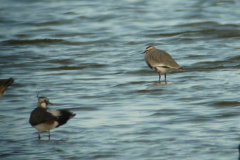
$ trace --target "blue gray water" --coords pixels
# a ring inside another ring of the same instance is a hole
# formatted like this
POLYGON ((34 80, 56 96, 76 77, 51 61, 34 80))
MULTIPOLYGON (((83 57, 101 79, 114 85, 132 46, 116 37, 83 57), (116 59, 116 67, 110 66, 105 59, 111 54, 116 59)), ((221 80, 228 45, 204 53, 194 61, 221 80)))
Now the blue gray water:
POLYGON ((160 159, 165 160, 235 160, 238 156, 237 148, 240 141, 240 91, 240 45, 240 2, 236 0, 190 0, 150 0, 111 0, 107 1, 91 0, 69 1, 61 0, 56 1, 0 0, 0 79, 13 77, 15 81, 7 90, 0 101, 0 159, 12 160, 41 159, 52 159, 111 160, 116 159, 127 160, 131 159, 138 160, 160 159), (47 132, 41 134, 42 140, 37 140, 37 131, 27 123, 31 112, 37 105, 37 93, 48 98, 54 105, 50 109, 70 108, 77 115, 65 125, 51 131, 52 140, 48 141, 47 132), (183 71, 173 71, 167 75, 168 84, 158 82, 158 74, 149 68, 144 61, 143 51, 150 45, 170 53, 177 63, 183 67, 183 71))

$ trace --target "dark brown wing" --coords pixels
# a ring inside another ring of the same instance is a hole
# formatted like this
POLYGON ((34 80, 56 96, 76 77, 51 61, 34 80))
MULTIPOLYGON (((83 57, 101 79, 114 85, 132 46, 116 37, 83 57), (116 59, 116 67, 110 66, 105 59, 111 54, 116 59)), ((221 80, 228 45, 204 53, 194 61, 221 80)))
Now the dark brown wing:
POLYGON ((10 79, 0 79, 0 87, 6 86, 7 87, 13 83, 14 82, 13 78, 8 78, 10 79))
POLYGON ((0 82, 0 94, 3 94, 8 87, 9 86, 14 82, 13 78, 8 78, 10 79, 1 79, 0 82))

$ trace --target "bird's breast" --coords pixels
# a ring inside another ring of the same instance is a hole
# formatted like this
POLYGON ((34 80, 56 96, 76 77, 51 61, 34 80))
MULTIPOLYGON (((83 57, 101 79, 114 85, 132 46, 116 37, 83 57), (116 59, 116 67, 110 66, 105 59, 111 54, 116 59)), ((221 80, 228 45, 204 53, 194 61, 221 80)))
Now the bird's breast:
POLYGON ((51 120, 50 120, 43 122, 43 123, 47 125, 51 125, 55 123, 54 122, 57 120, 53 119, 51 120))

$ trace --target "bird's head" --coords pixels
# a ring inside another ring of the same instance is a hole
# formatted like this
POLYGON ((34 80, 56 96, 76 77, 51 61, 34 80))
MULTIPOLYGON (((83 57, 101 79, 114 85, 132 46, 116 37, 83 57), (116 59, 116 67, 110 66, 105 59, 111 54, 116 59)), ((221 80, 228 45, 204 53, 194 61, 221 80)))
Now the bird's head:
POLYGON ((39 97, 38 100, 38 107, 47 108, 47 107, 49 104, 52 105, 52 103, 50 103, 48 98, 44 97, 39 97))
POLYGON ((156 48, 153 46, 148 46, 142 54, 145 54, 143 53, 147 54, 156 48))

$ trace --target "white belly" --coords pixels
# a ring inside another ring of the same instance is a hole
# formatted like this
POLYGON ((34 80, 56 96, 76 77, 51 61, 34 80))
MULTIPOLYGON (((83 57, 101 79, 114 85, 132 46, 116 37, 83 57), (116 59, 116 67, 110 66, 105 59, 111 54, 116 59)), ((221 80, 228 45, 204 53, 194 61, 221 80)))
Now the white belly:
POLYGON ((39 124, 35 126, 32 126, 35 128, 39 131, 47 131, 55 128, 58 124, 58 123, 56 120, 54 123, 50 125, 42 123, 43 124, 39 124))
POLYGON ((166 73, 171 71, 175 69, 172 68, 168 68, 158 67, 154 67, 153 69, 160 73, 166 73))

